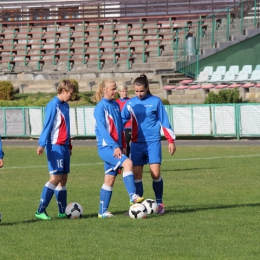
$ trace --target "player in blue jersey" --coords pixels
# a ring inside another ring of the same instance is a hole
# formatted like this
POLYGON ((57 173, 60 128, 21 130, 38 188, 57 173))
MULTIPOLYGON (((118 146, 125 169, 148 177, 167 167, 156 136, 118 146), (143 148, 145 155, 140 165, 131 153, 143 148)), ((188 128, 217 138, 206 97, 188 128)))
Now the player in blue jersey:
POLYGON ((133 84, 135 93, 136 96, 127 101, 121 113, 124 124, 130 119, 132 120, 132 136, 131 141, 130 157, 133 163, 133 168, 135 179, 136 193, 141 196, 143 196, 143 185, 142 180, 143 170, 143 166, 148 163, 150 166, 150 173, 153 180, 153 188, 158 206, 158 214, 164 214, 165 208, 163 201, 163 180, 160 171, 160 167, 162 159, 161 144, 161 128, 163 131, 165 136, 168 141, 168 150, 170 155, 173 155, 176 150, 175 143, 175 135, 170 124, 164 107, 162 102, 159 97, 154 96, 150 93, 148 81, 146 75, 141 75, 140 77, 136 78, 133 84))
POLYGON ((114 100, 117 89, 115 81, 110 79, 106 79, 99 84, 95 97, 97 104, 94 111, 94 115, 96 122, 95 130, 99 157, 104 161, 104 167, 105 175, 103 184, 100 191, 100 203, 98 217, 101 218, 113 217, 113 214, 108 211, 109 204, 111 199, 113 186, 118 173, 118 169, 124 167, 123 176, 123 181, 130 198, 130 204, 142 202, 144 199, 136 194, 135 187, 132 161, 125 155, 126 151, 124 132, 119 105, 114 100))
POLYGON ((0 168, 2 168, 4 164, 4 159, 3 161, 4 155, 4 153, 2 148, 2 144, 1 135, 0 138, 0 168))
MULTIPOLYGON (((1 135, 0 137, 0 168, 2 168, 4 164, 4 159, 3 161, 4 153, 2 148, 2 144, 1 135)), ((0 221, 1 223, 2 217, 1 212, 0 214, 0 221)))
POLYGON ((67 205, 67 194, 66 185, 70 168, 70 157, 72 153, 72 148, 70 136, 70 127, 69 106, 67 102, 71 99, 72 95, 75 91, 75 87, 69 80, 64 80, 60 82, 57 90, 58 94, 46 105, 44 126, 38 142, 39 146, 37 150, 37 155, 42 155, 45 148, 47 157, 48 165, 50 176, 49 180, 43 188, 38 209, 35 215, 38 219, 48 220, 52 218, 46 213, 46 209, 54 194, 55 194, 59 210, 58 215, 59 218, 66 218, 65 210, 67 205))

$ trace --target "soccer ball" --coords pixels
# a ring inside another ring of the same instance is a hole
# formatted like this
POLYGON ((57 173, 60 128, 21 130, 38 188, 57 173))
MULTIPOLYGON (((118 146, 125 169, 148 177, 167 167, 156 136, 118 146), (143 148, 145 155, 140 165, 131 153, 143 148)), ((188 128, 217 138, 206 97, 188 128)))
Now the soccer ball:
POLYGON ((153 214, 158 212, 158 205, 156 201, 152 199, 147 199, 143 201, 142 203, 146 208, 147 210, 147 214, 153 214))
POLYGON ((130 218, 138 219, 145 218, 146 218, 147 214, 147 210, 145 206, 144 205, 140 203, 135 203, 137 204, 133 204, 129 209, 129 214, 130 218))
POLYGON ((83 214, 83 208, 79 203, 73 202, 69 204, 68 204, 65 210, 65 214, 67 215, 67 218, 70 218, 74 219, 81 218, 83 214))

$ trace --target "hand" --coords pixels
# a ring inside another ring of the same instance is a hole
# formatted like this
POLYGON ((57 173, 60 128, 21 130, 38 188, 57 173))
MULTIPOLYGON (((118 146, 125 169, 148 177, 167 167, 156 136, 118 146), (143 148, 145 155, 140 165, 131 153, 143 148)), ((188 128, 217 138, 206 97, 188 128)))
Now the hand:
POLYGON ((122 156, 122 152, 120 148, 118 146, 114 151, 114 152, 113 156, 117 158, 121 158, 122 156))
POLYGON ((168 148, 169 154, 172 155, 175 153, 176 149, 175 143, 169 143, 168 148))
POLYGON ((123 154, 127 155, 126 154, 127 152, 126 148, 123 148, 123 154))
POLYGON ((44 150, 44 147, 39 146, 37 149, 37 153, 38 155, 42 155, 44 150))

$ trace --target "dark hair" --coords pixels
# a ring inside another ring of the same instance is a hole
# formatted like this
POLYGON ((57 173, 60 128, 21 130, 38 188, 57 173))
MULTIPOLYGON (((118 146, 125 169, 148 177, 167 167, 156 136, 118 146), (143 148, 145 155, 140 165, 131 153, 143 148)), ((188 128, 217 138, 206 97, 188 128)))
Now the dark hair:
POLYGON ((141 74, 140 76, 135 79, 133 85, 142 86, 143 86, 147 89, 148 89, 147 93, 151 94, 150 90, 149 89, 149 85, 148 80, 145 74, 141 74))

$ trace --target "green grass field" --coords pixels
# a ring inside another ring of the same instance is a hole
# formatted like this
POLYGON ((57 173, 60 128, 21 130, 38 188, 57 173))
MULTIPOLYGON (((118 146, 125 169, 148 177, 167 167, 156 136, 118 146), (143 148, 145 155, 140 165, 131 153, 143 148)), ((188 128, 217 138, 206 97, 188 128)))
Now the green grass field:
MULTIPOLYGON (((177 146, 177 153, 171 157, 167 154, 166 147, 163 147, 164 159, 162 166, 162 175, 164 179, 164 200, 166 207, 166 214, 162 216, 156 215, 140 220, 131 219, 123 214, 129 209, 129 199, 123 185, 122 176, 119 175, 114 187, 112 199, 109 210, 117 217, 109 219, 98 219, 97 214, 99 202, 99 193, 103 180, 103 165, 97 154, 95 147, 74 147, 71 164, 71 171, 67 185, 68 195, 68 202, 76 201, 84 207, 84 217, 78 220, 64 219, 57 219, 57 207, 54 197, 48 209, 48 213, 54 218, 50 221, 42 221, 35 218, 34 214, 37 208, 42 187, 48 179, 48 173, 45 155, 39 157, 36 153, 36 147, 4 147, 5 155, 5 165, 0 171, 0 211, 3 217, 0 227, 0 259, 7 259, 151 259, 260 259, 259 219, 260 207, 260 148, 241 146, 236 147, 228 146, 177 146)), ((154 198, 148 167, 145 167, 144 180, 145 198, 154 198)))

